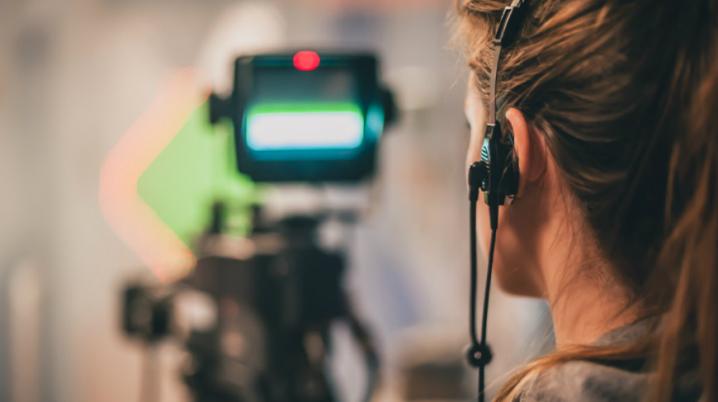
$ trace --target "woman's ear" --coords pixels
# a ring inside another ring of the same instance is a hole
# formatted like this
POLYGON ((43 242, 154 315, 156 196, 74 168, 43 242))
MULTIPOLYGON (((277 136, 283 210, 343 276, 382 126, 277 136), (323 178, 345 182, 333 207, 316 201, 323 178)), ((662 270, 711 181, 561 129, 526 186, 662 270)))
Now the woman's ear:
POLYGON ((522 112, 515 108, 510 108, 506 113, 506 118, 511 127, 513 133, 515 150, 518 160, 520 176, 518 194, 519 198, 524 192, 526 187, 541 179, 546 169, 546 151, 544 146, 543 139, 539 137, 533 128, 529 126, 522 112))

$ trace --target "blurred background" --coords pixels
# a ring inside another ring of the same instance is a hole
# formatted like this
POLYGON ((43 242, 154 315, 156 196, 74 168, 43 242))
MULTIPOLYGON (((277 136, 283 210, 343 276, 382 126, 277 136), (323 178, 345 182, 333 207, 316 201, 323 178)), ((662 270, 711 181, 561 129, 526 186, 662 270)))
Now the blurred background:
MULTIPOLYGON (((384 366, 377 401, 465 399, 474 394, 474 375, 463 365, 463 347, 467 343, 468 287, 467 205, 464 178, 464 154, 468 138, 463 111, 467 69, 451 40, 450 3, 445 0, 152 0, 1 0, 0 5, 0 365, 0 401, 121 402, 140 400, 143 347, 126 339, 120 331, 119 293, 129 277, 175 276, 157 264, 158 259, 186 258, 181 252, 172 254, 172 244, 154 244, 136 240, 155 229, 143 228, 142 213, 127 207, 127 183, 159 154, 198 105, 197 99, 210 88, 225 92, 231 83, 231 63, 235 55, 269 48, 319 47, 376 51, 382 60, 382 80, 394 90, 402 117, 381 142, 379 175, 365 191, 366 206, 358 223, 349 228, 347 289, 376 339, 384 366), (414 395, 411 391, 424 375, 439 382, 448 373, 446 384, 459 388, 452 397, 414 395)), ((545 308, 540 302, 510 297, 494 292, 489 330, 496 358, 489 369, 489 385, 494 387, 512 367, 533 357, 550 343, 550 329, 545 308)), ((331 368, 341 400, 359 401, 361 365, 340 327, 331 368)), ((178 375, 184 352, 169 341, 158 349, 160 398, 162 402, 190 400, 178 375)), ((273 196, 286 206, 301 201, 302 196, 289 192, 273 196)))

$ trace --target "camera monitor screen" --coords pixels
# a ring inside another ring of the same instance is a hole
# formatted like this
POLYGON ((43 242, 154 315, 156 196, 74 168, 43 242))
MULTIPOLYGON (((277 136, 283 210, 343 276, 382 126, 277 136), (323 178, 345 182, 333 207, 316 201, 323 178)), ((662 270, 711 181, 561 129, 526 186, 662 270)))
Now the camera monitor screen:
POLYGON ((272 182, 293 181, 360 181, 374 172, 376 146, 385 124, 386 92, 378 84, 377 61, 374 56, 366 54, 321 54, 311 50, 281 54, 270 54, 240 57, 235 63, 235 85, 232 101, 232 117, 235 127, 238 169, 255 180, 272 182))
POLYGON ((307 155, 304 151, 315 150, 342 149, 351 150, 356 149, 362 144, 364 127, 364 120, 360 108, 350 103, 325 104, 319 103, 295 104, 270 103, 257 105, 249 109, 247 121, 247 142, 249 147, 262 158, 262 152, 273 151, 299 151, 296 156, 307 155))
POLYGON ((248 147, 259 158, 280 158, 290 156, 288 152, 293 153, 295 157, 315 157, 332 158, 341 156, 328 152, 310 152, 315 151, 340 150, 355 151, 362 145, 365 130, 364 117, 356 86, 358 84, 350 72, 342 69, 304 71, 296 69, 266 68, 255 73, 254 88, 246 114, 246 139, 248 147))

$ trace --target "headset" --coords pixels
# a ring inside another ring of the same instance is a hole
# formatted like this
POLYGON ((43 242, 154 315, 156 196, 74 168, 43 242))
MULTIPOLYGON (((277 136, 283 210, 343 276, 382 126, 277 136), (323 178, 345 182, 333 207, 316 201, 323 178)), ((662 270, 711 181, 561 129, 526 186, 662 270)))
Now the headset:
POLYGON ((517 194, 520 175, 516 156, 514 152, 513 137, 512 133, 503 134, 496 115, 497 104, 496 91, 499 62, 502 50, 514 40, 519 30, 525 11, 526 0, 512 0, 511 4, 504 8, 492 42, 494 52, 492 56, 488 109, 488 119, 481 151, 481 159, 470 166, 468 177, 470 209, 470 270, 471 274, 470 305, 470 336, 471 342, 465 354, 470 365, 479 370, 478 390, 478 401, 483 402, 485 398, 485 367, 492 361, 492 352, 486 341, 487 320, 494 254, 499 219, 498 214, 499 206, 512 203, 517 194), (480 191, 484 191, 484 201, 489 207, 491 237, 488 258, 481 326, 481 337, 477 335, 476 320, 477 274, 477 242, 476 209, 480 191))

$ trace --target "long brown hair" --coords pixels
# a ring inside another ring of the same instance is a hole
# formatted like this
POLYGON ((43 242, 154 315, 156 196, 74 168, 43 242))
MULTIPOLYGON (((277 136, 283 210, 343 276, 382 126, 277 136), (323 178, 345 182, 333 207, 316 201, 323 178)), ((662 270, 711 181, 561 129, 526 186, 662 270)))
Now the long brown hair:
MULTIPOLYGON (((551 365, 574 359, 606 359, 650 356, 657 376, 646 396, 657 401, 671 400, 677 376, 687 361, 696 362, 706 400, 717 400, 718 318, 718 0, 673 1, 627 0, 528 0, 528 15, 516 42, 502 52, 497 90, 497 116, 501 117, 509 107, 517 107, 544 138, 602 251, 610 262, 615 275, 632 293, 632 303, 638 303, 647 313, 661 316, 658 330, 635 344, 562 350, 538 360, 517 372, 498 394, 497 401, 509 400, 522 381, 551 365)), ((490 40, 507 0, 458 0, 459 27, 479 90, 487 102, 490 40)))

